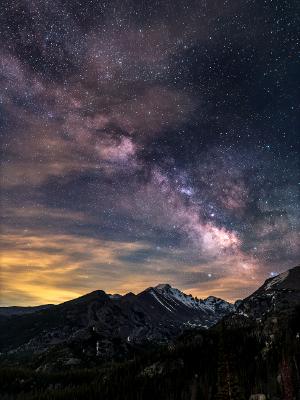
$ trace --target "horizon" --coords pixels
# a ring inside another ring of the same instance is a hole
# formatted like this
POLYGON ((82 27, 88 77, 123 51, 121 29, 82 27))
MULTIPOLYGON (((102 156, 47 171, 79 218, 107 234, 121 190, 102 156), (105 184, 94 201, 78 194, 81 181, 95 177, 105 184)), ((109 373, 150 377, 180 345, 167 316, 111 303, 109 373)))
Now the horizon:
POLYGON ((31 307, 47 305, 49 304, 54 305, 58 305, 63 303, 98 291, 102 291, 108 295, 119 295, 124 296, 130 293, 137 295, 143 292, 152 288, 163 285, 167 285, 171 286, 171 288, 179 290, 187 295, 191 295, 195 298, 196 297, 200 300, 204 300, 211 296, 214 297, 219 298, 228 302, 232 304, 239 300, 243 300, 253 293, 264 284, 267 280, 275 277, 293 269, 298 266, 295 266, 279 273, 274 274, 270 277, 266 278, 261 284, 243 298, 229 299, 224 298, 210 294, 202 296, 191 293, 187 290, 185 291, 169 283, 160 283, 146 287, 139 291, 134 292, 129 290, 122 293, 116 292, 108 292, 101 288, 94 289, 89 292, 79 294, 75 297, 59 302, 39 304, 33 304, 17 305, 19 304, 4 305, 0 303, 0 307, 31 307))
POLYGON ((293 8, 284 3, 255 5, 251 2, 186 2, 166 0, 162 2, 118 1, 54 1, 51 6, 45 1, 32 2, 25 0, 3 6, 0 53, 0 126, 2 139, 1 176, 1 304, 26 305, 62 302, 100 287, 107 292, 135 292, 164 281, 198 297, 212 295, 231 301, 248 296, 266 279, 284 271, 299 260, 299 231, 300 226, 298 108, 296 43, 298 26, 293 8))

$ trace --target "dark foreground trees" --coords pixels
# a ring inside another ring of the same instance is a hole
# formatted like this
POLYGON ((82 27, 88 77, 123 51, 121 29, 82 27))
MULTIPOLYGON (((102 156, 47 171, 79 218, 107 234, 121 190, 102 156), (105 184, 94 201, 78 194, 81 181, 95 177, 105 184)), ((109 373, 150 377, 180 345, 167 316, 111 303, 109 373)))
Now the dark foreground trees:
POLYGON ((30 369, 1 367, 0 372, 0 400, 106 400, 248 400, 250 396, 256 393, 264 393, 268 399, 292 400, 299 398, 300 390, 299 373, 300 367, 299 314, 290 325, 283 323, 276 334, 269 330, 258 326, 230 328, 217 328, 211 331, 186 332, 171 348, 161 347, 150 353, 136 355, 132 360, 121 363, 113 363, 86 369, 82 368, 72 369, 67 367, 49 371, 36 371, 34 367, 30 369))

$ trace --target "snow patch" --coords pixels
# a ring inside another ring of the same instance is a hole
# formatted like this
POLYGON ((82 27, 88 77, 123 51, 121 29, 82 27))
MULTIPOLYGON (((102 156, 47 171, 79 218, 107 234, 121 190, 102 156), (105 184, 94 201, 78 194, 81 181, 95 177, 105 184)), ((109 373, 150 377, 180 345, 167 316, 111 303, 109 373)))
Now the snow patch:
POLYGON ((169 284, 160 284, 153 289, 170 302, 180 305, 180 304, 195 310, 200 310, 207 313, 216 313, 217 309, 231 312, 234 306, 221 299, 216 298, 211 296, 204 300, 200 300, 195 298, 191 295, 187 295, 179 290, 170 286, 169 284))
POLYGON ((172 312, 174 312, 162 302, 155 293, 156 292, 152 291, 150 292, 153 297, 164 307, 169 311, 172 312))
POLYGON ((274 285, 279 284, 279 283, 284 281, 288 276, 289 275, 289 271, 286 271, 275 277, 266 285, 266 290, 267 290, 271 289, 274 285))

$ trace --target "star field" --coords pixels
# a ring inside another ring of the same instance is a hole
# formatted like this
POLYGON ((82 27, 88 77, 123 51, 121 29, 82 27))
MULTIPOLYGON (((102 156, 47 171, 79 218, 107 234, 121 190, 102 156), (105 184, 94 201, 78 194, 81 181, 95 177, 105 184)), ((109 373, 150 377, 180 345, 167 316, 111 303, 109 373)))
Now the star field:
POLYGON ((60 302, 95 289, 123 293, 166 282, 200 297, 211 294, 231 300, 246 296, 267 278, 296 265, 299 260, 299 44, 299 5, 292 1, 111 1, 4 0, 0 21, 0 122, 2 150, 1 178, 2 240, 1 301, 4 305, 60 302))

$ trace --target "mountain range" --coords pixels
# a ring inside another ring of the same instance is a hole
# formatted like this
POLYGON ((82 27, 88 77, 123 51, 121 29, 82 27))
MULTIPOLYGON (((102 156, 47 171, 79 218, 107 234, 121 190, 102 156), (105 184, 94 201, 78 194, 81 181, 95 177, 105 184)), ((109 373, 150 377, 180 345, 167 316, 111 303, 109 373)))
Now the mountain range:
POLYGON ((300 399, 300 265, 269 279, 250 296, 233 304, 211 296, 202 300, 186 294, 166 284, 151 287, 138 294, 112 295, 99 290, 58 305, 47 305, 27 308, 19 307, 4 307, 0 309, 0 385, 4 394, 0 399, 37 400, 61 399, 146 400, 150 399, 189 400, 203 399, 208 400, 296 400, 300 399))
POLYGON ((72 358, 71 353, 80 351, 92 356, 96 352, 98 356, 105 360, 115 357, 123 357, 127 355, 133 346, 154 342, 159 343, 166 342, 177 336, 187 328, 198 327, 208 328, 235 309, 235 306, 221 299, 211 296, 203 300, 198 299, 166 284, 161 284, 155 287, 151 287, 138 294, 129 293, 123 296, 107 294, 103 291, 97 290, 73 300, 57 305, 46 305, 34 307, 1 307, 0 312, 0 349, 2 353, 14 354, 23 352, 37 354, 65 345, 70 350, 68 359, 72 358))
POLYGON ((225 324, 246 324, 265 319, 267 315, 300 304, 300 267, 298 266, 266 281, 257 291, 247 298, 232 304, 211 295, 205 299, 198 299, 166 284, 148 288, 137 295, 130 293, 123 295, 110 295, 101 290, 97 290, 73 300, 57 305, 46 305, 34 307, 1 307, 0 312, 0 352, 5 356, 27 354, 42 356, 50 352, 55 354, 55 359, 62 363, 79 364, 88 359, 107 360, 128 358, 136 348, 146 346, 152 343, 160 344, 169 342, 188 329, 209 329, 223 320, 225 324))

